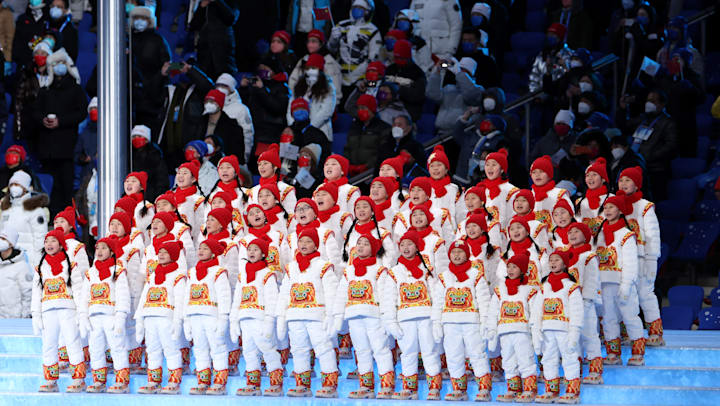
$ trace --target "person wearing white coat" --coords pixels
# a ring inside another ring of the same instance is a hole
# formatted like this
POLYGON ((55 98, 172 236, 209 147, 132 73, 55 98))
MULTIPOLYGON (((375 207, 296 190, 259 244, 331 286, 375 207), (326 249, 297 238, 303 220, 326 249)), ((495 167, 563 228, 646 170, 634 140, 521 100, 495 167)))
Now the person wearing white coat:
POLYGON ((441 58, 449 58, 456 53, 457 47, 460 41, 462 28, 462 18, 459 4, 457 0, 413 0, 409 8, 417 13, 419 18, 421 35, 430 44, 430 52, 441 58))
MULTIPOLYGON (((325 34, 320 30, 314 29, 308 33, 307 46, 308 54, 319 52, 324 55, 325 64, 324 65, 324 71, 332 80, 336 87, 336 98, 342 100, 342 93, 340 84, 342 84, 342 77, 340 65, 338 62, 323 46, 325 42, 325 34)), ((298 61, 288 80, 288 87, 293 90, 297 82, 302 75, 303 71, 303 65, 307 62, 309 55, 305 55, 302 59, 298 61)))
POLYGON ((254 128, 249 108, 243 102, 237 90, 237 82, 229 73, 222 73, 216 81, 216 87, 226 95, 222 110, 229 118, 236 120, 243 130, 244 144, 244 154, 245 162, 248 162, 254 143, 254 128))
POLYGON ((0 318, 28 318, 30 314, 30 306, 32 291, 33 270, 28 261, 27 255, 23 250, 16 248, 18 237, 18 232, 10 226, 5 226, 0 232, 0 318))
POLYGON ((288 126, 292 126, 295 121, 305 121, 309 118, 310 124, 319 129, 325 134, 329 141, 333 141, 333 136, 332 123, 331 119, 334 112, 337 101, 336 86, 329 75, 324 72, 325 58, 321 55, 316 53, 308 56, 303 73, 294 87, 290 89, 291 93, 286 116, 288 126), (304 98, 309 103, 309 117, 297 117, 297 112, 293 114, 293 105, 294 99, 304 98))

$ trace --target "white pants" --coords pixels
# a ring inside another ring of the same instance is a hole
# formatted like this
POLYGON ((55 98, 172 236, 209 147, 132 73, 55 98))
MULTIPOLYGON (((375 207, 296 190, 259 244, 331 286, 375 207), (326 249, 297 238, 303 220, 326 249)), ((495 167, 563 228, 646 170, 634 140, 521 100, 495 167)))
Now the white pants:
POLYGON ((579 354, 577 351, 570 351, 567 339, 568 332, 559 330, 544 330, 543 335, 542 362, 544 378, 547 380, 556 379, 559 375, 559 369, 560 359, 562 359, 562 363, 565 379, 569 380, 580 378, 580 363, 578 358, 579 354))
POLYGON ((480 331, 480 325, 473 323, 443 323, 444 336, 443 345, 444 346, 448 369, 451 377, 456 379, 464 376, 466 371, 465 364, 466 357, 469 358, 475 377, 482 377, 490 372, 489 365, 489 360, 486 352, 487 344, 480 331))
POLYGON ((262 334, 264 321, 256 319, 242 319, 240 324, 243 340, 243 355, 246 371, 251 371, 260 370, 261 365, 260 358, 261 353, 266 365, 267 371, 271 372, 282 368, 280 356, 274 343, 275 341, 274 337, 267 339, 262 334))
POLYGON ((136 328, 136 320, 132 316, 137 308, 137 304, 140 300, 140 293, 139 291, 137 297, 131 295, 131 304, 133 305, 133 309, 129 316, 126 319, 126 349, 131 350, 140 347, 142 343, 137 341, 135 336, 136 328))
POLYGON ((505 372, 506 379, 519 376, 523 379, 537 374, 536 360, 530 333, 519 332, 503 333, 499 337, 499 342, 501 350, 502 362, 502 367, 505 372))
POLYGON ((598 323, 598 318, 596 312, 596 307, 594 302, 587 300, 583 300, 584 308, 584 317, 581 341, 582 347, 587 354, 587 358, 591 360, 602 356, 601 353, 601 342, 599 338, 598 323))
POLYGON ((201 371, 210 368, 212 358, 212 366, 214 370, 219 371, 228 369, 228 352, 225 343, 225 336, 218 337, 215 331, 218 318, 214 316, 204 315, 189 315, 188 318, 191 325, 191 330, 193 342, 193 353, 195 357, 195 366, 197 371, 201 371))
MULTIPOLYGON (((42 323, 43 321, 42 340, 43 366, 51 366, 58 363, 58 350, 60 341, 67 349, 68 357, 71 365, 77 365, 84 361, 84 356, 82 344, 79 335, 76 313, 74 309, 50 309, 42 312, 42 323)), ((105 350, 103 347, 103 358, 105 350)))
POLYGON ((310 350, 313 349, 317 360, 319 361, 321 372, 326 373, 337 372, 336 358, 332 343, 329 338, 320 321, 302 320, 288 321, 288 334, 290 342, 290 349, 293 356, 294 372, 297 374, 311 370, 310 357, 310 350))
POLYGON ((644 276, 653 271, 650 267, 657 267, 657 261, 648 261, 643 259, 639 259, 644 269, 643 275, 638 277, 637 286, 639 300, 639 304, 643 312, 645 321, 649 323, 661 318, 659 307, 658 300, 654 292, 655 286, 655 279, 649 280, 644 276))
POLYGON ((382 326, 379 318, 371 317, 357 317, 347 320, 348 328, 355 352, 357 362, 358 372, 361 375, 373 371, 373 357, 377 365, 379 374, 383 375, 393 370, 393 364, 392 355, 388 346, 386 332, 382 326))
POLYGON ((609 341, 620 337, 620 321, 624 322, 629 338, 634 341, 644 336, 643 326, 639 316, 639 307, 637 291, 634 285, 631 288, 628 301, 623 303, 619 300, 618 295, 620 285, 616 283, 602 283, 601 287, 603 303, 603 311, 604 315, 602 320, 605 340, 609 341))
POLYGON ((398 342, 401 352, 402 374, 407 377, 418 373, 418 353, 422 353, 423 365, 427 375, 432 376, 439 374, 441 370, 439 353, 436 351, 436 347, 432 332, 432 323, 430 318, 420 318, 404 321, 400 321, 399 324, 403 332, 403 336, 398 342))
POLYGON ((147 369, 153 369, 162 368, 163 354, 169 370, 177 369, 182 367, 182 357, 178 341, 174 340, 171 334, 173 321, 170 317, 154 316, 144 316, 145 339, 147 358, 147 369))
POLYGON ((93 370, 100 369, 106 367, 106 349, 109 348, 112 357, 114 370, 119 370, 129 367, 128 351, 126 344, 125 336, 116 336, 114 333, 114 325, 115 319, 114 315, 104 314, 96 314, 89 317, 92 328, 88 336, 90 359, 90 365, 93 370))

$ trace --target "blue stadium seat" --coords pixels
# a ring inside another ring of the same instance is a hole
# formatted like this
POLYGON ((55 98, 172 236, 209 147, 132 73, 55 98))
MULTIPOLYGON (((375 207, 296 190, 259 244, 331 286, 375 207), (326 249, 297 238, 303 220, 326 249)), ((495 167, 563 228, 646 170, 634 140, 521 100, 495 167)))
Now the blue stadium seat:
POLYGON ((425 114, 435 114, 437 110, 437 104, 433 101, 429 99, 426 98, 424 105, 423 103, 423 108, 422 113, 425 114))
POLYGON ((671 306, 688 306, 692 311, 693 319, 697 318, 697 315, 701 308, 704 296, 704 292, 702 287, 693 285, 678 285, 670 288, 668 292, 668 298, 671 306))
POLYGON ((415 136, 416 139, 419 143, 423 144, 435 138, 435 135, 431 133, 422 133, 418 132, 415 136))
POLYGON ((51 174, 37 173, 36 174, 39 182, 43 192, 49 196, 50 196, 52 191, 54 180, 54 179, 51 174))
POLYGON ((671 220, 666 220, 661 218, 659 221, 661 233, 661 240, 668 245, 670 252, 674 252, 677 248, 682 238, 687 231, 688 223, 671 220))
POLYGON ((677 250, 672 254, 672 258, 683 261, 691 261, 704 262, 711 247, 720 234, 720 224, 716 222, 695 222, 689 224, 684 238, 681 242, 677 250))
POLYGON ((694 202, 696 198, 697 192, 697 184, 695 180, 691 179, 673 179, 668 182, 667 186, 668 196, 674 196, 679 199, 688 200, 694 202))
POLYGON ((696 205, 693 211, 695 218, 700 221, 716 222, 720 222, 720 201, 714 200, 703 200, 696 205))
POLYGON ((339 113, 336 117, 332 124, 334 132, 342 132, 346 133, 349 131, 353 118, 349 114, 345 113, 339 113))
MULTIPOLYGON (((521 58, 518 52, 509 51, 504 53, 503 58, 503 64, 505 72, 502 77, 503 83, 507 74, 514 74, 521 71, 525 68, 524 64, 520 61, 521 58)), ((506 88, 503 84, 504 90, 506 88)))
POLYGON ((671 306, 662 307, 661 314, 664 329, 673 330, 690 330, 694 319, 692 309, 687 306, 671 306))
POLYGON ((720 307, 711 307, 702 309, 698 317, 699 321, 699 330, 720 330, 720 307))
POLYGON ((435 126, 436 114, 423 114, 422 115, 416 124, 417 124, 417 129, 418 133, 423 134, 428 134, 435 135, 435 126))
POLYGON ((90 52, 94 50, 96 45, 96 41, 97 35, 91 32, 78 32, 78 48, 82 50, 90 52))
POLYGON ((719 287, 712 290, 709 296, 709 298, 711 302, 711 306, 716 307, 720 307, 720 287, 719 287))
POLYGON ((537 54, 542 48, 545 40, 545 32, 519 32, 512 35, 510 39, 511 45, 511 49, 514 51, 523 51, 527 53, 537 54))
POLYGON ((709 137, 705 136, 699 136, 697 142, 696 153, 696 157, 705 161, 707 160, 710 150, 711 145, 711 141, 709 137))
MULTIPOLYGON (((711 135, 712 124, 713 120, 712 116, 707 112, 703 112, 696 114, 697 133, 699 137, 707 137, 711 135)), ((713 69, 714 71, 717 69, 713 69)))
POLYGON ((347 136, 348 136, 347 132, 333 132, 332 152, 336 154, 344 154, 344 148, 347 142, 347 136))
POLYGON ((705 169, 706 165, 705 160, 697 158, 676 158, 671 161, 672 177, 676 179, 681 178, 691 178, 701 173, 705 169))
POLYGON ((662 267, 662 266, 668 258, 669 257, 670 249, 669 245, 665 243, 661 243, 661 252, 660 257, 659 257, 657 262, 658 266, 658 268, 662 267))
POLYGON ((542 9, 537 11, 528 11, 525 20, 525 29, 529 32, 537 32, 544 33, 547 27, 546 18, 546 14, 542 9))
POLYGON ((527 0, 526 10, 529 12, 532 11, 544 11, 544 8, 546 4, 546 0, 527 0))
POLYGON ((682 200, 664 200, 666 201, 661 201, 656 204, 656 211, 658 218, 680 221, 689 221, 690 211, 694 201, 682 200))

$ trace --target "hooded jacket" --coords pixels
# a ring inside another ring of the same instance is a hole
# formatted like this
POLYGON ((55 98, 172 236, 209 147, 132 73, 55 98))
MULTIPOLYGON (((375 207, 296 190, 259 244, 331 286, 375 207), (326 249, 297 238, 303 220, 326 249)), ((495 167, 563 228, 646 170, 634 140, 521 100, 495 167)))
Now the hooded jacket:
POLYGON ((15 247, 26 252, 29 261, 32 266, 36 266, 40 262, 41 253, 44 243, 44 237, 48 230, 49 214, 47 207, 49 203, 49 199, 47 195, 43 194, 37 194, 33 195, 27 193, 21 197, 12 199, 7 194, 0 202, 0 206, 2 213, 0 224, 0 228, 11 227, 18 231, 19 236, 15 247))

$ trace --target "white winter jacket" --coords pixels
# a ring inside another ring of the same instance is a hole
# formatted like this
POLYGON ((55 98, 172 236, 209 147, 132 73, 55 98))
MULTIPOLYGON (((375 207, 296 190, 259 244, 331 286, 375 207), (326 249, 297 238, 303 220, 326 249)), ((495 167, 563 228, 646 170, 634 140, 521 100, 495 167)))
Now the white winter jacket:
POLYGON ((37 266, 41 257, 41 251, 43 247, 45 234, 48 232, 49 212, 46 206, 50 203, 47 195, 41 194, 32 195, 28 193, 18 198, 10 199, 8 194, 2 200, 1 204, 2 210, 2 216, 0 222, 0 228, 11 227, 18 231, 18 240, 14 247, 24 250, 27 254, 31 266, 37 266))
POLYGON ((336 88, 331 79, 328 75, 328 85, 331 91, 322 98, 312 97, 309 92, 304 95, 294 95, 291 88, 290 103, 289 101, 286 116, 288 127, 294 123, 294 119, 291 113, 291 109, 292 101, 300 97, 304 97, 309 103, 310 110, 309 112, 310 124, 319 129, 325 134, 329 141, 333 142, 333 134, 331 118, 334 112, 337 101, 336 94, 336 88))
POLYGON ((418 14, 422 36, 426 40, 430 46, 431 53, 436 55, 441 58, 450 58, 455 54, 461 38, 462 24, 462 18, 459 4, 457 0, 413 0, 409 8, 413 10, 418 14))
POLYGON ((28 262, 28 258, 25 252, 14 248, 12 254, 6 259, 0 259, 0 318, 26 318, 30 316, 30 307, 32 295, 32 283, 34 271, 28 262))
POLYGON ((254 142, 254 128, 250 111, 248 107, 243 103, 237 91, 233 89, 231 93, 227 95, 224 102, 223 111, 228 117, 237 121, 237 122, 243 130, 244 144, 244 154, 245 162, 248 162, 250 157, 254 142))
MULTIPOLYGON (((341 101, 342 97, 342 78, 340 65, 332 55, 328 53, 324 58, 325 62, 323 70, 328 77, 331 78, 336 90, 336 98, 341 101)), ((309 55, 305 55, 302 60, 298 61, 289 78, 288 82, 288 86, 290 89, 294 89, 297 82, 302 75, 303 71, 302 67, 303 63, 307 61, 309 55)))

